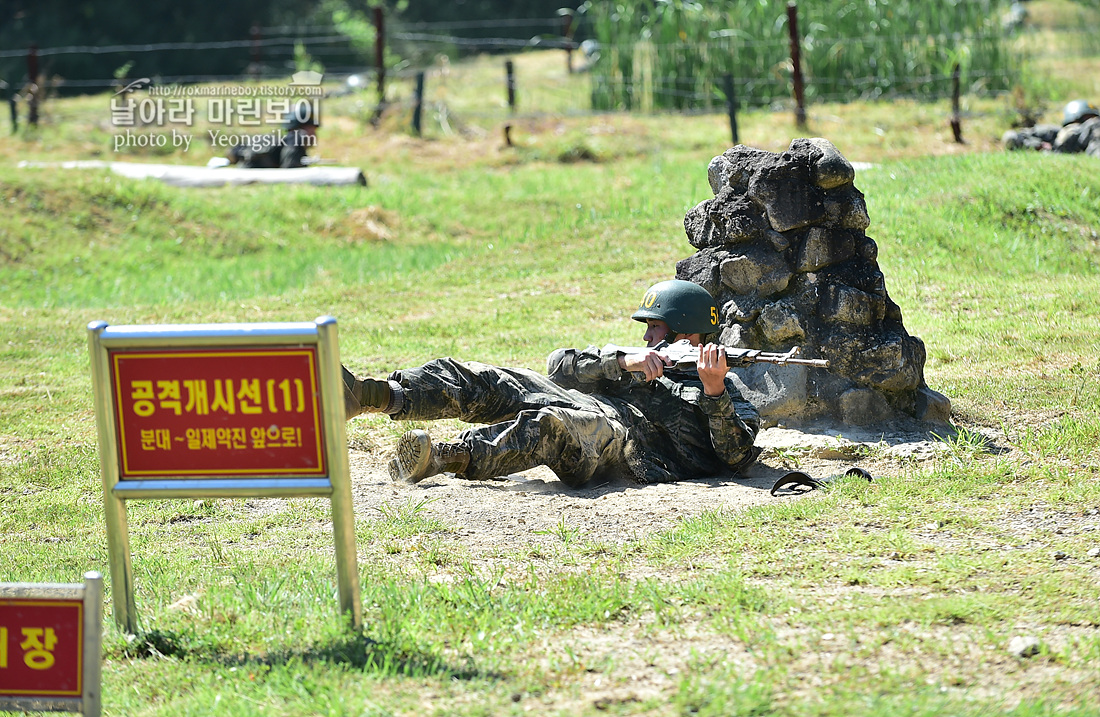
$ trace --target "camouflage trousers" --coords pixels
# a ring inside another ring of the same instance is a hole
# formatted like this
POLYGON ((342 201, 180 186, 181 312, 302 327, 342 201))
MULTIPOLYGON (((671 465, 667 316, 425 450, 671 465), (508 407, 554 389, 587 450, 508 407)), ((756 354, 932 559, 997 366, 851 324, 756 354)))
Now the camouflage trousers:
POLYGON ((404 403, 394 420, 430 420, 450 418, 486 425, 465 430, 459 437, 471 450, 470 465, 461 477, 473 480, 492 479, 546 464, 564 483, 577 488, 596 476, 615 475, 624 470, 630 427, 613 405, 600 397, 560 387, 545 376, 529 370, 507 368, 443 358, 416 368, 397 371, 389 377, 404 390, 404 403))

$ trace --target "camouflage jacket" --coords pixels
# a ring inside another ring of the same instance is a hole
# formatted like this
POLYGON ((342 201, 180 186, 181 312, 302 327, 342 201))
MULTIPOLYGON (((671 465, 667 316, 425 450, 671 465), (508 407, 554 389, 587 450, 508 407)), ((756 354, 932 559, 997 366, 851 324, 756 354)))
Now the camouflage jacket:
POLYGON ((305 166, 304 159, 307 155, 307 145, 300 137, 300 132, 292 131, 282 138, 281 142, 265 148, 252 148, 240 145, 232 147, 227 155, 230 161, 242 168, 299 168, 305 166))
POLYGON ((707 396, 696 372, 671 372, 650 382, 637 379, 619 366, 617 353, 602 354, 600 349, 590 346, 583 350, 559 349, 548 358, 548 376, 555 384, 585 393, 613 408, 630 428, 633 447, 645 464, 648 481, 667 479, 659 474, 664 470, 674 474, 688 471, 709 474, 725 471, 745 458, 759 430, 759 415, 754 406, 744 399, 727 375, 725 393, 715 397, 707 396))
POLYGON ((1100 158, 1100 118, 1091 118, 1082 122, 1074 123, 1061 127, 1054 125, 1040 125, 1006 132, 1002 139, 1006 148, 1010 150, 1021 149, 1044 150, 1059 153, 1085 153, 1100 158))
POLYGON ((1100 157, 1100 118, 1093 117, 1081 122, 1068 124, 1059 131, 1053 143, 1053 151, 1063 153, 1086 153, 1092 156, 1100 157))

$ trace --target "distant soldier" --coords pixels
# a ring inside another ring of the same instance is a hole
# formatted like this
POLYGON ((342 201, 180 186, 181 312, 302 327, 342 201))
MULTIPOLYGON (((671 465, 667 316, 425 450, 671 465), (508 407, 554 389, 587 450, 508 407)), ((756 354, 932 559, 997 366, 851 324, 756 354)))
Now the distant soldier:
POLYGON ((1100 158, 1100 109, 1085 100, 1074 100, 1065 106, 1063 114, 1063 125, 1059 127, 1055 125, 1039 125, 1029 128, 1007 131, 1002 139, 1006 149, 1011 150, 1026 149, 1064 153, 1086 153, 1091 156, 1100 158))
POLYGON ((1053 151, 1067 153, 1084 153, 1100 158, 1100 109, 1085 100, 1076 100, 1065 105, 1063 126, 1054 140, 1053 151))
POLYGON ((316 145, 316 131, 320 123, 314 115, 313 105, 305 100, 299 100, 288 115, 284 126, 285 134, 278 137, 271 135, 258 135, 253 145, 238 145, 231 148, 226 156, 230 164, 245 168, 296 168, 307 166, 306 156, 308 148, 316 145))
POLYGON ((704 341, 717 328, 717 309, 708 291, 692 282, 674 280, 657 283, 647 291, 632 318, 646 324, 646 350, 620 350, 615 347, 555 350, 548 359, 548 375, 445 358, 391 374, 387 379, 359 377, 344 369, 346 416, 350 418, 368 411, 385 413, 395 420, 418 421, 452 418, 483 425, 465 430, 454 443, 433 442, 423 429, 403 434, 389 467, 391 479, 411 484, 446 471, 468 480, 488 480, 546 464, 569 487, 580 487, 593 478, 627 477, 639 483, 655 483, 746 469, 761 452, 753 443, 760 426, 758 412, 742 396, 727 373, 725 348, 704 341), (698 347, 697 369, 685 372, 673 370, 660 348, 679 339, 698 347))

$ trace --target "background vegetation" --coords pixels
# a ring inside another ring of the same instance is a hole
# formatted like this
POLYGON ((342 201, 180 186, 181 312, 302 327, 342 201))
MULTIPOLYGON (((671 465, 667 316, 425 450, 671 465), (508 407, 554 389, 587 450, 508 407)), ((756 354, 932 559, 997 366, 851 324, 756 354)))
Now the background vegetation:
MULTIPOLYGON (((581 15, 603 47, 594 68, 593 108, 610 109, 692 109, 721 107, 725 101, 722 77, 733 76, 740 103, 762 106, 791 97, 791 54, 785 2, 702 3, 680 0, 654 3, 648 0, 616 3, 589 2, 581 7, 581 15)), ((805 3, 798 8, 801 66, 807 79, 807 98, 852 99, 895 95, 929 97, 948 96, 951 91, 951 68, 956 61, 964 69, 963 83, 969 93, 999 92, 1012 87, 1018 70, 1010 33, 1002 25, 1001 14, 1009 4, 991 0, 920 2, 905 0, 877 0, 873 2, 834 1, 805 3)))
MULTIPOLYGON (((27 77, 26 48, 39 47, 39 71, 53 92, 100 91, 116 77, 155 78, 157 82, 193 81, 197 78, 279 77, 292 69, 321 68, 332 76, 375 71, 374 6, 384 10, 387 37, 384 62, 390 78, 439 65, 441 57, 462 58, 487 50, 498 54, 541 44, 558 47, 588 39, 577 65, 591 70, 595 79, 589 98, 594 110, 712 109, 725 103, 724 75, 732 75, 741 104, 764 105, 790 97, 791 59, 784 1, 698 3, 685 0, 592 0, 580 4, 549 0, 516 4, 488 0, 444 4, 401 1, 354 3, 343 0, 281 0, 269 3, 235 3, 230 9, 202 1, 174 11, 126 0, 90 5, 8 0, 0 5, 0 75, 12 90, 21 90, 27 77)), ((887 96, 940 97, 951 92, 951 66, 960 64, 964 93, 1001 93, 1018 82, 1022 54, 1041 45, 1019 36, 1024 26, 1012 12, 1025 6, 1002 0, 858 0, 828 0, 799 7, 802 67, 810 100, 846 100, 887 96)), ((1093 0, 1061 1, 1060 51, 1095 53, 1099 39, 1079 25, 1093 0)))
MULTIPOLYGON (((109 78, 129 63, 129 77, 204 77, 247 76, 254 58, 253 38, 259 39, 264 74, 285 72, 292 65, 294 45, 344 33, 348 41, 312 48, 329 67, 364 69, 374 65, 372 7, 384 7, 388 32, 421 28, 425 24, 446 26, 444 33, 468 38, 493 37, 529 39, 534 34, 561 29, 560 23, 509 24, 519 19, 551 20, 565 3, 560 0, 527 0, 521 3, 487 0, 446 3, 400 0, 353 2, 342 0, 246 0, 229 4, 203 0, 177 5, 119 0, 81 4, 59 0, 2 0, 0 10, 0 79, 19 87, 26 78, 25 50, 33 44, 41 49, 77 46, 99 50, 42 56, 39 67, 44 76, 66 79, 72 88, 80 88, 79 81, 109 78), (107 47, 220 42, 237 43, 230 47, 207 46, 190 51, 185 46, 157 51, 102 51, 107 47)), ((415 48, 407 44, 389 55, 390 70, 416 56, 415 48)))

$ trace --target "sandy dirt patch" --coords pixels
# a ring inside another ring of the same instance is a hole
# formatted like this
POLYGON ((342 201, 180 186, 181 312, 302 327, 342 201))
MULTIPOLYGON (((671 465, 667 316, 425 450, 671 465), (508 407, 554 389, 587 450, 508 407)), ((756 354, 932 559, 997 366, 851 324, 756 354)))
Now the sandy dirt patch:
POLYGON ((494 481, 466 481, 449 474, 435 476, 413 486, 390 483, 387 467, 390 452, 351 450, 349 460, 357 515, 378 515, 378 508, 392 509, 428 501, 422 509, 424 516, 435 518, 454 530, 455 538, 474 555, 499 552, 502 546, 549 545, 561 542, 555 534, 563 525, 583 539, 615 546, 675 527, 681 520, 711 510, 732 511, 783 500, 798 500, 797 495, 771 496, 770 490, 777 479, 796 468, 818 479, 839 474, 856 465, 878 476, 897 474, 903 462, 928 460, 944 449, 944 444, 926 432, 815 434, 774 427, 763 432, 756 443, 764 449, 759 461, 742 476, 728 475, 641 486, 625 481, 594 483, 580 489, 569 489, 544 467, 494 481))

